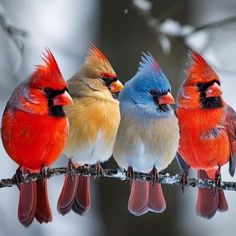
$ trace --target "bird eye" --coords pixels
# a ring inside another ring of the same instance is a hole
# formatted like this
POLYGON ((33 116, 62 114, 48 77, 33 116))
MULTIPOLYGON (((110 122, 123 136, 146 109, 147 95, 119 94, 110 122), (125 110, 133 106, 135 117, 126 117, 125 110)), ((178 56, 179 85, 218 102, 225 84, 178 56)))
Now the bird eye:
POLYGON ((106 83, 108 83, 110 79, 109 78, 104 76, 105 77, 100 78, 106 83))
POLYGON ((196 83, 196 85, 199 89, 202 85, 202 83, 196 83))
POLYGON ((45 93, 49 93, 52 92, 52 89, 50 88, 45 88, 43 89, 45 93))
POLYGON ((156 90, 150 90, 149 93, 153 96, 157 95, 158 94, 156 90))

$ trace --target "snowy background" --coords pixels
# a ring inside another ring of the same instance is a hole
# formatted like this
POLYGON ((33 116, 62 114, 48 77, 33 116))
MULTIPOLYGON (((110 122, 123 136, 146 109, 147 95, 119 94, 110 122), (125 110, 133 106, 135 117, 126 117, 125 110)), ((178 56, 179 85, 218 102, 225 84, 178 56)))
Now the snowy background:
MULTIPOLYGON (((170 81, 175 95, 185 75, 184 70, 188 61, 187 49, 193 49, 201 53, 215 69, 221 77, 225 100, 236 109, 236 63, 236 0, 189 0, 177 1, 173 0, 159 1, 135 0, 36 0, 32 1, 22 0, 0 0, 0 114, 2 114, 5 105, 14 87, 21 81, 29 76, 34 69, 34 65, 41 63, 41 56, 45 47, 49 47, 54 54, 65 78, 69 78, 79 69, 88 48, 90 41, 100 48, 109 59, 117 73, 120 80, 124 82, 131 78, 137 70, 138 63, 142 51, 150 51, 158 60, 170 81), (9 24, 26 32, 26 36, 16 36, 12 39, 7 31, 9 24), (22 56, 19 50, 22 42, 24 46, 22 56)), ((117 181, 105 179, 97 181, 92 181, 92 207, 87 215, 80 217, 72 213, 63 217, 57 213, 56 207, 57 201, 63 182, 63 175, 49 180, 49 190, 50 200, 53 212, 53 222, 46 225, 40 225, 36 221, 27 229, 18 223, 17 215, 18 191, 16 187, 0 189, 0 236, 17 235, 21 236, 40 235, 100 236, 139 235, 179 235, 183 236, 214 235, 222 235, 226 236, 234 234, 236 230, 236 193, 227 191, 226 195, 229 205, 228 213, 219 213, 211 220, 205 220, 195 215, 196 189, 188 188, 183 195, 180 188, 163 186, 167 202, 167 210, 161 214, 155 214, 149 213, 141 217, 136 217, 128 213, 127 206, 129 191, 129 184, 117 181)), ((0 179, 12 176, 17 166, 8 158, 0 142, 0 179)), ((181 171, 174 161, 167 171, 173 174, 181 171)), ((235 181, 235 178, 230 178, 225 167, 223 173, 223 180, 235 181)), ((61 158, 54 166, 66 166, 66 160, 61 158)), ((112 159, 106 166, 116 166, 112 159)))

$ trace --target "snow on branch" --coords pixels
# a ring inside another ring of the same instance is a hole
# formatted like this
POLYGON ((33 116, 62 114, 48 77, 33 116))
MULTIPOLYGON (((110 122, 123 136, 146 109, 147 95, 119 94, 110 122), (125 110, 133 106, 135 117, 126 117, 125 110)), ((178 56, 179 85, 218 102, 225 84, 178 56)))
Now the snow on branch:
POLYGON ((0 26, 3 30, 11 39, 19 51, 21 55, 23 52, 24 47, 23 38, 25 38, 27 34, 26 31, 12 25, 10 20, 8 16, 6 15, 5 10, 1 4, 0 5, 0 26))
MULTIPOLYGON (((7 187, 11 187, 18 184, 30 182, 45 178, 49 178, 60 175, 69 175, 67 174, 75 175, 92 176, 97 177, 97 172, 96 167, 92 166, 87 167, 81 166, 82 167, 74 168, 70 169, 69 171, 67 167, 49 168, 43 172, 24 175, 19 180, 14 175, 12 178, 4 179, 0 180, 0 188, 7 187)), ((123 181, 129 181, 129 177, 127 175, 127 171, 123 169, 103 169, 103 174, 98 177, 101 178, 111 178, 123 181)), ((181 175, 175 174, 177 175, 172 176, 168 173, 164 174, 158 173, 158 182, 165 185, 178 186, 182 186, 181 179, 181 175)), ((208 179, 203 180, 194 178, 187 177, 187 182, 185 186, 188 186, 202 188, 215 188, 215 181, 208 179)), ((221 189, 226 190, 232 191, 236 191, 236 182, 231 182, 221 181, 221 189)), ((145 173, 134 172, 134 178, 138 180, 147 181, 151 181, 150 175, 145 173)))
MULTIPOLYGON (((231 23, 236 22, 236 16, 234 16, 221 20, 211 23, 197 27, 189 25, 183 25, 176 21, 170 18, 166 18, 164 21, 160 21, 158 18, 153 15, 151 11, 152 5, 151 1, 145 0, 133 0, 131 5, 135 11, 137 11, 144 19, 146 23, 152 32, 156 35, 159 42, 164 53, 170 53, 171 47, 171 39, 175 39, 180 41, 188 49, 192 49, 196 50, 197 49, 192 47, 204 48, 204 45, 207 44, 208 38, 208 33, 205 31, 215 28, 223 26, 231 23), (199 46, 199 41, 202 41, 201 45, 199 46), (193 35, 196 38, 193 41, 193 35), (196 43, 192 44, 197 41, 197 46, 195 45, 196 43)), ((178 3, 181 4, 181 2, 178 3)))

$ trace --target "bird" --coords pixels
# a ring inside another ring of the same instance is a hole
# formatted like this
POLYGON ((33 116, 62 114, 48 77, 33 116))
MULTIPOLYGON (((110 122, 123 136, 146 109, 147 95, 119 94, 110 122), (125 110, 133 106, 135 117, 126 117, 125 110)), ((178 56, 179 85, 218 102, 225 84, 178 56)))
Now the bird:
MULTIPOLYGON (((15 175, 19 177, 23 174, 36 173, 43 172, 44 168, 53 164, 61 155, 68 138, 69 132, 69 123, 67 118, 64 113, 63 106, 74 103, 68 92, 68 87, 61 73, 57 63, 53 55, 48 48, 43 57, 44 65, 38 65, 32 75, 27 79, 22 82, 16 87, 7 103, 3 114, 1 134, 3 145, 10 158, 18 164, 19 168, 15 175)), ((47 179, 32 182, 19 185, 20 195, 18 209, 18 216, 20 223, 27 227, 32 223, 35 217, 41 223, 47 223, 53 220, 49 202, 47 190, 47 179)))
MULTIPOLYGON (((91 44, 84 62, 77 73, 68 81, 69 90, 74 102, 73 106, 67 106, 65 110, 69 119, 70 129, 69 140, 63 153, 69 158, 68 165, 69 170, 73 167, 96 165, 98 175, 101 171, 100 163, 107 161, 111 157, 117 131, 120 120, 119 102, 117 99, 117 95, 123 87, 122 83, 118 80, 116 74, 108 60, 102 52, 98 48, 91 44)), ((89 209, 91 204, 90 189, 90 176, 74 176, 69 173, 65 177, 64 184, 58 200, 57 208, 59 213, 64 215, 73 210, 76 214, 81 215, 85 214, 89 209)))
POLYGON ((160 213, 166 209, 166 204, 162 190, 161 184, 158 183, 158 173, 167 168, 174 158, 178 147, 179 133, 178 121, 170 105, 176 103, 171 93, 171 87, 166 76, 161 69, 158 63, 150 53, 143 53, 139 67, 137 72, 132 79, 127 82, 124 87, 119 96, 121 117, 120 123, 113 152, 113 156, 120 167, 126 169, 131 180, 131 189, 128 204, 128 209, 131 214, 138 216, 142 215, 150 211, 160 213), (135 179, 133 176, 134 171, 137 172, 150 173, 151 183, 135 179))
POLYGON ((228 205, 223 191, 219 188, 221 179, 220 167, 229 162, 229 172, 233 177, 235 170, 236 144, 235 145, 236 135, 236 112, 223 100, 220 78, 213 69, 199 53, 195 52, 190 52, 191 64, 188 69, 187 76, 179 90, 178 94, 176 114, 179 120, 180 134, 179 148, 177 154, 177 159, 185 173, 190 168, 196 169, 200 179, 209 179, 215 180, 216 188, 206 189, 198 189, 198 194, 196 211, 197 215, 207 219, 213 218, 217 210, 222 211, 227 211, 228 205))

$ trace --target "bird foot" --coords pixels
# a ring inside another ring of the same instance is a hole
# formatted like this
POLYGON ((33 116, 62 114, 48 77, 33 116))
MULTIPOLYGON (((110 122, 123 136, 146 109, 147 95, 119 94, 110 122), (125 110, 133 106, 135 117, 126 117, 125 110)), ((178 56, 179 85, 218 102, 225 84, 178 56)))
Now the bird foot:
POLYGON ((215 182, 215 196, 218 190, 221 186, 221 179, 220 168, 219 168, 216 173, 215 182))
POLYGON ((21 166, 19 166, 16 171, 16 172, 13 176, 11 180, 13 181, 11 182, 15 182, 19 190, 20 187, 20 184, 24 182, 24 179, 23 174, 21 168, 21 166))
POLYGON ((155 184, 158 183, 158 173, 156 168, 154 166, 149 175, 150 177, 150 182, 152 186, 153 188, 155 184))
POLYGON ((47 169, 44 167, 43 166, 38 174, 38 180, 36 181, 42 181, 46 178, 48 177, 47 174, 47 169))
POLYGON ((184 194, 184 187, 187 185, 188 181, 188 171, 190 167, 187 167, 183 172, 181 176, 180 182, 182 191, 184 194))
POLYGON ((100 177, 104 175, 104 171, 103 168, 99 162, 95 165, 95 168, 96 172, 95 179, 99 179, 100 177))
POLYGON ((68 162, 66 172, 67 175, 72 175, 73 173, 73 171, 75 167, 74 162, 73 164, 72 159, 69 159, 68 162))
POLYGON ((134 173, 133 168, 129 166, 127 170, 126 176, 128 177, 128 180, 131 186, 132 183, 132 180, 136 178, 135 177, 134 173))

